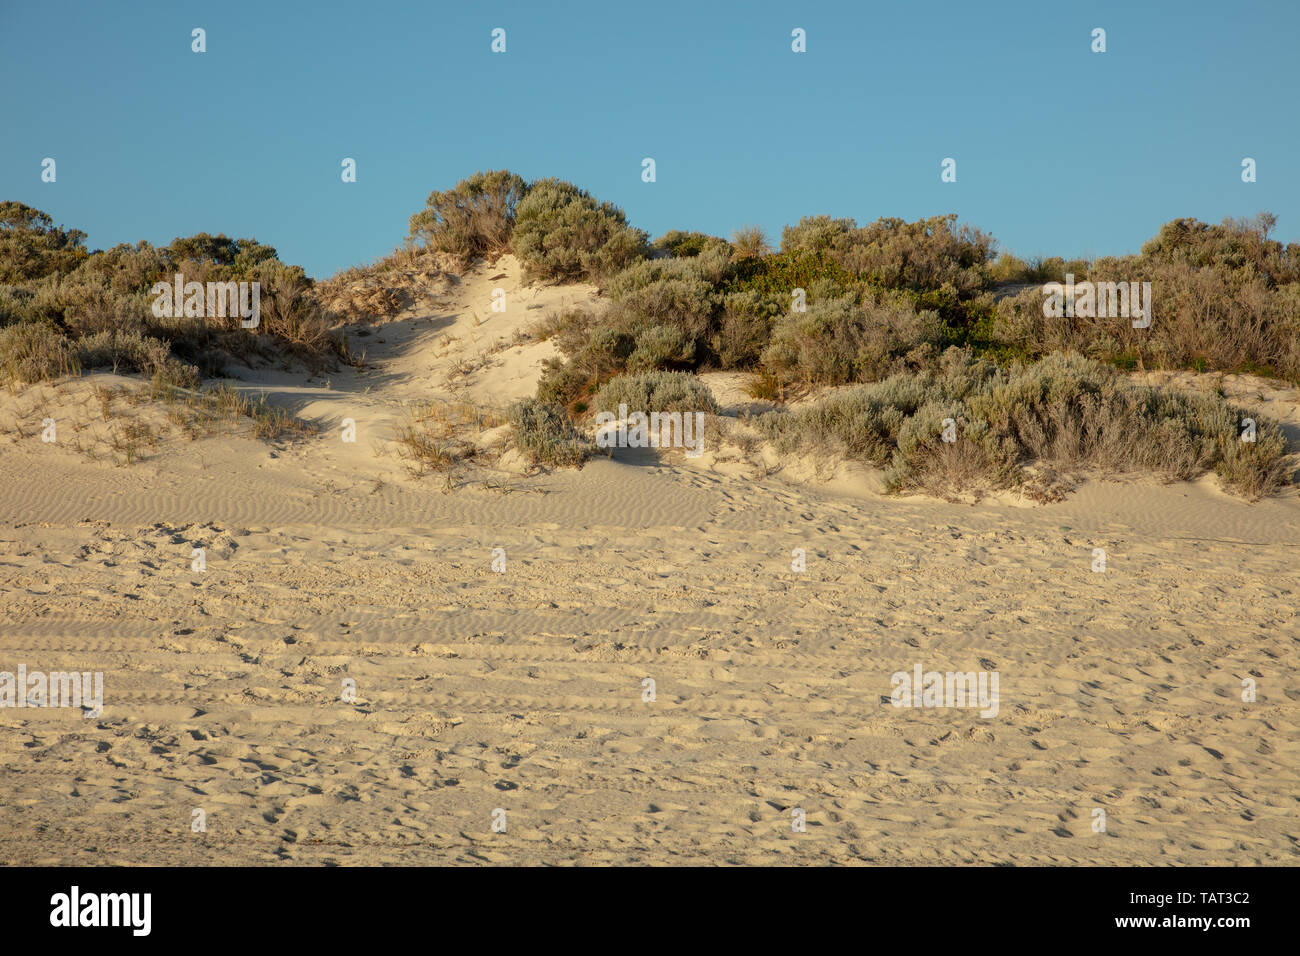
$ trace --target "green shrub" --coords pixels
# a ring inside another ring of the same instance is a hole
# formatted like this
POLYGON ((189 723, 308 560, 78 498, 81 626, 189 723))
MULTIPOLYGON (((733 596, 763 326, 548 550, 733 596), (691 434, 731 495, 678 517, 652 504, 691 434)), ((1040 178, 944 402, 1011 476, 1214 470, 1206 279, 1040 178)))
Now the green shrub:
POLYGON ((675 258, 691 258, 710 248, 720 248, 730 250, 729 243, 724 239, 703 233, 677 230, 671 230, 653 241, 651 249, 666 252, 675 258))
POLYGON ((629 333, 603 325, 593 329, 582 345, 566 360, 549 359, 545 362, 536 394, 541 401, 566 407, 579 414, 587 410, 586 400, 595 394, 600 384, 627 367, 628 360, 636 347, 635 337, 629 333))
POLYGON ((952 214, 911 222, 889 217, 860 228, 850 219, 833 220, 824 216, 803 218, 798 225, 784 229, 780 251, 828 256, 849 275, 891 288, 922 290, 951 284, 963 298, 984 290, 990 282, 988 263, 992 255, 993 238, 969 226, 956 226, 956 216, 952 214))
POLYGON ((765 297, 753 289, 726 294, 717 329, 710 341, 711 350, 717 355, 720 366, 725 369, 743 369, 757 365, 770 340, 773 323, 783 311, 781 303, 772 297, 765 297))
POLYGON ((561 407, 531 399, 514 402, 507 410, 506 416, 512 427, 512 434, 515 445, 534 465, 543 464, 555 466, 580 466, 591 454, 591 443, 575 429, 572 421, 561 407))
POLYGON ((555 179, 543 179, 532 184, 528 194, 517 207, 513 241, 514 251, 524 263, 526 278, 564 282, 585 279, 600 280, 611 276, 648 252, 646 233, 627 226, 624 211, 609 203, 600 203, 588 193, 569 183, 555 179))
POLYGON ((642 330, 636 337, 634 349, 627 361, 626 368, 633 373, 668 368, 690 367, 694 362, 695 342, 682 327, 673 325, 654 325, 642 330))
POLYGON ((0 283, 14 284, 69 273, 89 255, 84 247, 85 232, 54 226, 52 218, 45 213, 17 201, 2 201, 0 205, 0 283))
POLYGON ((466 263, 478 257, 492 256, 509 251, 518 206, 529 190, 522 178, 505 170, 478 173, 457 183, 452 190, 431 192, 424 209, 410 217, 409 236, 423 241, 427 246, 456 256, 466 263))
POLYGON ((990 277, 993 282, 1000 283, 1022 283, 1038 281, 1035 277, 1034 268, 1031 264, 1013 255, 1003 252, 990 266, 990 277))
POLYGON ((828 254, 820 250, 783 250, 779 254, 738 260, 725 286, 725 292, 755 291, 763 295, 783 300, 784 308, 790 308, 793 290, 798 287, 808 291, 819 284, 832 294, 841 294, 860 287, 854 276, 843 268, 828 254))
POLYGON ((834 385, 883 377, 907 363, 906 358, 932 355, 943 339, 942 325, 937 314, 931 311, 918 312, 900 296, 858 297, 851 294, 837 298, 809 301, 805 312, 791 312, 776 318, 769 345, 762 355, 763 366, 784 382, 801 382, 807 385, 834 385))
POLYGON ((593 403, 593 410, 617 412, 620 404, 625 404, 630 411, 653 412, 718 412, 717 404, 708 388, 693 375, 683 372, 656 372, 617 376, 601 388, 593 403))
POLYGON ((814 253, 828 252, 842 243, 844 238, 856 231, 857 227, 856 222, 850 218, 833 219, 825 215, 802 217, 796 225, 783 227, 780 248, 782 252, 804 251, 814 253))
POLYGON ((607 318, 608 324, 633 331, 640 347, 642 338, 640 332, 651 328, 670 329, 673 338, 682 343, 673 361, 693 363, 697 344, 706 340, 720 302, 711 285, 690 268, 672 268, 696 264, 699 259, 649 261, 622 273, 612 282, 610 291, 615 307, 607 318))

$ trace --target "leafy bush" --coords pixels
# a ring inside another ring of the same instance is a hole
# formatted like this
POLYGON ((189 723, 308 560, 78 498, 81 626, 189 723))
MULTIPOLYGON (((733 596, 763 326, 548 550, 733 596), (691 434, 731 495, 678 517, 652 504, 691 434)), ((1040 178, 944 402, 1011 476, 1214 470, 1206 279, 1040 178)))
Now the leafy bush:
POLYGON ((533 465, 542 464, 557 466, 580 466, 591 454, 591 443, 575 429, 572 421, 561 407, 531 399, 524 399, 514 403, 507 409, 506 416, 512 427, 512 434, 515 445, 533 465))
POLYGON ((598 393, 592 407, 597 411, 618 411, 620 404, 625 404, 630 411, 653 412, 717 412, 717 404, 708 388, 693 375, 682 372, 664 372, 660 371, 631 375, 620 375, 610 380, 598 393))
POLYGON ((522 178, 506 170, 479 172, 459 182, 452 190, 431 192, 424 209, 411 216, 409 224, 410 235, 434 249, 454 255, 466 264, 475 258, 496 255, 509 251, 518 206, 529 190, 522 178))
POLYGON ((888 287, 919 291, 951 284, 964 299, 985 289, 991 280, 988 268, 994 245, 991 237, 969 226, 957 227, 954 214, 911 222, 891 217, 860 228, 850 219, 833 219, 823 216, 803 218, 796 226, 783 229, 781 251, 825 254, 842 269, 855 277, 888 287))
POLYGON ((527 195, 517 206, 513 241, 514 251, 524 263, 526 278, 564 282, 585 279, 599 280, 611 276, 648 252, 647 234, 628 226, 623 211, 612 204, 599 202, 584 190, 558 179, 544 179, 533 183, 527 195))
POLYGON ((783 382, 801 382, 806 385, 835 385, 883 377, 909 363, 918 364, 935 355, 944 335, 938 314, 931 311, 917 312, 903 296, 885 294, 860 298, 852 294, 840 297, 810 301, 805 312, 790 312, 775 319, 770 344, 762 355, 763 366, 783 382))
POLYGON ((743 259, 736 262, 725 286, 727 292, 755 291, 763 295, 782 300, 784 309, 790 307, 792 293, 795 288, 810 290, 815 286, 820 286, 826 294, 842 294, 861 286, 854 277, 824 251, 798 249, 764 257, 743 259))
POLYGON ((652 242, 652 250, 663 251, 676 258, 688 258, 696 256, 707 249, 716 247, 729 249, 729 245, 725 239, 703 233, 677 230, 671 230, 652 242))

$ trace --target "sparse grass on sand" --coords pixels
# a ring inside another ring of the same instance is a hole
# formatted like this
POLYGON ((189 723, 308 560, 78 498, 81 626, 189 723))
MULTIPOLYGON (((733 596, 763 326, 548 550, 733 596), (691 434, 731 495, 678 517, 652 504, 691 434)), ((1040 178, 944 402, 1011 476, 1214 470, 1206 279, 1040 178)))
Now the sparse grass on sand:
POLYGON ((144 459, 147 453, 158 449, 174 432, 192 441, 215 434, 236 434, 244 432, 262 440, 296 439, 317 433, 317 426, 296 417, 261 396, 252 398, 223 384, 202 391, 178 388, 160 372, 148 384, 138 387, 121 385, 96 385, 86 396, 98 413, 99 426, 93 421, 75 423, 73 447, 90 460, 110 459, 118 465, 132 465, 144 459))
POLYGON ((413 406, 408 410, 407 420, 398 427, 396 438, 401 456, 414 478, 431 472, 446 472, 460 462, 475 458, 478 446, 471 439, 485 429, 505 424, 506 419, 496 412, 463 402, 432 401, 413 406))

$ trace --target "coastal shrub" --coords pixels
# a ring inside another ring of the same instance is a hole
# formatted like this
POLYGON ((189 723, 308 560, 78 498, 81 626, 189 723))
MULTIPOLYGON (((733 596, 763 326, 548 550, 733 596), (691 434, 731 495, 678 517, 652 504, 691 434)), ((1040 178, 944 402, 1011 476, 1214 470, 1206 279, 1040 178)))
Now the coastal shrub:
POLYGON ((544 179, 533 183, 527 195, 517 206, 513 238, 514 250, 524 264, 526 278, 560 282, 572 282, 584 279, 599 280, 609 277, 648 253, 647 234, 628 226, 622 210, 608 202, 599 202, 586 191, 559 179, 544 179))
POLYGON ((725 284, 725 292, 755 291, 763 295, 782 299, 785 307, 789 307, 793 290, 798 287, 808 290, 818 283, 838 294, 860 287, 854 276, 843 268, 824 250, 783 250, 779 254, 737 260, 725 284))
POLYGON ((729 249, 729 245, 725 239, 703 233, 678 230, 671 230, 653 241, 650 249, 679 258, 688 258, 693 257, 710 248, 718 248, 729 249))
POLYGON ((709 343, 711 351, 717 355, 719 366, 724 369, 744 369, 757 365, 771 338, 772 326, 783 310, 780 300, 750 290, 725 294, 716 330, 709 343))
POLYGON ((629 410, 646 412, 702 411, 716 413, 718 409, 716 401, 706 386, 690 373, 657 371, 639 374, 620 375, 612 379, 600 389, 593 403, 593 410, 617 412, 620 404, 625 404, 629 410))
POLYGON ((1285 246, 1267 236, 1276 226, 1277 218, 1273 213, 1261 212, 1251 219, 1228 218, 1216 226, 1188 218, 1177 219, 1164 224, 1153 238, 1143 245, 1140 257, 1147 263, 1181 263, 1196 269, 1211 269, 1221 274, 1238 273, 1262 277, 1270 287, 1300 282, 1300 244, 1292 243, 1285 246))
POLYGON ((528 187, 522 178, 506 170, 479 172, 459 182, 450 190, 431 192, 424 208, 410 217, 409 232, 411 237, 438 251, 449 253, 465 263, 479 257, 494 256, 509 251, 518 205, 528 193, 528 187))
POLYGON ((896 376, 874 383, 838 391, 807 407, 760 416, 756 424, 785 454, 819 444, 885 469, 890 488, 959 491, 950 482, 999 488, 1025 484, 1028 464, 1044 464, 1082 474, 1109 476, 1136 471, 1154 473, 1168 480, 1188 479, 1213 469, 1228 489, 1252 499, 1272 492, 1288 481, 1287 444, 1279 427, 1211 395, 1194 395, 1132 383, 1109 366, 1074 354, 1055 354, 1029 365, 1016 364, 1005 370, 964 350, 946 352, 938 371, 896 376), (1257 422, 1256 442, 1242 442, 1242 422, 1248 416, 1257 422), (954 425, 956 442, 942 441, 946 419, 954 425))
POLYGON ((1 201, 0 206, 0 284, 16 284, 71 272, 89 255, 84 245, 86 235, 83 231, 56 226, 48 214, 17 201, 1 201))
POLYGON ((706 339, 720 301, 710 283, 701 278, 695 265, 701 261, 697 258, 685 260, 650 260, 622 273, 611 282, 610 295, 614 305, 607 323, 631 331, 641 345, 641 331, 657 327, 671 330, 682 345, 683 355, 675 360, 689 362, 694 359, 695 345, 706 339))
POLYGON ((579 466, 591 455, 591 443, 577 431, 564 409, 556 405, 530 399, 515 401, 507 410, 506 416, 511 426, 514 444, 533 465, 579 466))
POLYGON ((301 267, 282 263, 273 247, 254 240, 199 233, 158 247, 144 241, 88 252, 83 248, 84 233, 54 227, 48 215, 17 203, 2 203, 0 215, 0 325, 38 324, 65 338, 59 354, 81 355, 89 366, 115 366, 186 384, 193 382, 191 365, 211 374, 223 370, 228 358, 296 359, 317 370, 337 360, 355 362, 341 336, 331 330, 335 319, 316 294, 314 284, 301 267), (254 329, 241 328, 239 316, 214 317, 154 316, 155 283, 171 284, 178 273, 188 282, 259 282, 260 324, 254 329), (167 346, 175 361, 165 362, 158 358, 159 341, 167 346))
POLYGON ((64 336, 51 326, 41 323, 21 323, 0 328, 0 382, 9 387, 32 384, 80 372, 76 357, 64 336))
MULTIPOLYGON (((997 302, 991 329, 992 340, 1026 357, 1037 357, 1059 350, 1071 350, 1125 367, 1217 369, 1279 375, 1300 381, 1300 281, 1276 282, 1277 278, 1289 278, 1289 256, 1278 242, 1258 249, 1245 239, 1242 244, 1255 258, 1245 257, 1219 230, 1220 242, 1198 252, 1176 244, 1189 228, 1185 223, 1177 229, 1163 228, 1153 254, 1149 243, 1142 256, 1100 259, 1081 272, 1072 272, 1075 282, 1141 282, 1150 284, 1152 321, 1148 328, 1134 329, 1131 316, 1045 317, 1042 286, 1031 287, 997 302), (1201 264, 1217 256, 1215 264, 1201 264)), ((1050 281, 1062 282, 1064 271, 1050 281)))
POLYGON ((995 246, 992 237, 968 225, 957 226, 955 213, 911 222, 889 217, 859 228, 852 219, 834 219, 824 216, 803 218, 797 225, 783 229, 781 252, 824 254, 850 275, 890 288, 905 288, 919 291, 951 284, 963 298, 985 290, 991 280, 988 264, 995 246))
POLYGON ((941 320, 934 311, 916 311, 903 297, 888 295, 858 297, 851 295, 810 301, 805 312, 790 312, 775 318, 770 343, 762 355, 762 365, 784 383, 800 382, 806 385, 834 385, 883 377, 905 365, 910 355, 914 364, 919 357, 933 355, 943 336, 941 320))
POLYGON ((772 249, 764 231, 759 225, 745 225, 735 230, 732 237, 731 244, 738 258, 754 258, 763 256, 771 253, 772 249))
POLYGON ((200 383, 198 369, 175 358, 167 342, 131 331, 104 331, 76 339, 73 348, 80 369, 99 369, 110 368, 116 371, 131 371, 140 373, 167 385, 190 389, 197 388, 200 383))

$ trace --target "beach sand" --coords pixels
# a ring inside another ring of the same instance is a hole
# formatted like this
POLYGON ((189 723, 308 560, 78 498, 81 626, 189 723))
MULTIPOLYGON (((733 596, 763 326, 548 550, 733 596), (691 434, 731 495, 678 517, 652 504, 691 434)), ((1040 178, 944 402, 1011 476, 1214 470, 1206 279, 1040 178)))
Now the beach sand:
MULTIPOLYGON (((1165 486, 1147 478, 1084 482, 1064 501, 1040 506, 998 495, 975 504, 879 495, 867 469, 760 468, 715 451, 699 459, 622 450, 577 469, 528 474, 511 459, 412 479, 391 437, 410 403, 440 397, 496 406, 532 392, 552 342, 509 345, 515 332, 551 311, 592 300, 591 287, 528 288, 510 257, 470 273, 440 300, 356 339, 374 367, 326 374, 247 370, 237 382, 322 425, 316 437, 268 444, 244 434, 167 438, 128 468, 78 454, 71 438, 103 427, 94 388, 127 380, 101 373, 0 398, 0 669, 103 671, 104 711, 95 719, 69 708, 0 709, 0 859, 15 864, 801 864, 1296 864, 1300 770, 1300 499, 1294 489, 1254 504, 1223 494, 1214 478, 1165 486), (923 670, 996 672, 1000 710, 893 707, 891 674, 923 670), (38 440, 45 416, 59 422, 59 443, 38 440), (506 289, 507 313, 490 313, 491 289, 506 289), (343 419, 355 421, 357 441, 340 440, 343 419), (206 571, 191 569, 194 547, 205 549, 206 571), (1106 550, 1106 572, 1093 571, 1094 548, 1106 550)), ((1225 383, 1299 435, 1300 393, 1232 376, 1225 383)), ((733 376, 712 379, 725 404, 740 395, 733 376)))

